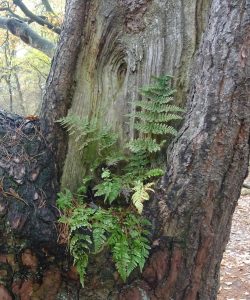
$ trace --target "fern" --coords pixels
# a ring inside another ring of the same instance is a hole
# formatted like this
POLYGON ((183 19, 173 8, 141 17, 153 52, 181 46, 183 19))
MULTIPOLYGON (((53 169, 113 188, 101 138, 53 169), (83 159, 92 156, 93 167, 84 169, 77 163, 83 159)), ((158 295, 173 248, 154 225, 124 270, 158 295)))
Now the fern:
POLYGON ((149 233, 148 231, 144 230, 143 226, 151 224, 143 218, 139 218, 135 215, 131 213, 128 213, 123 223, 122 227, 116 227, 111 236, 109 240, 109 244, 112 250, 114 260, 118 271, 122 278, 124 282, 134 269, 139 266, 141 272, 148 256, 150 247, 149 242, 147 237, 149 233))
POLYGON ((110 243, 110 245, 112 249, 113 258, 115 262, 116 267, 123 281, 127 281, 126 280, 129 274, 129 270, 128 268, 132 258, 131 259, 130 254, 129 243, 127 237, 123 234, 121 232, 120 236, 117 232, 115 233, 116 237, 116 238, 111 241, 115 241, 115 243, 114 244, 110 243))
POLYGON ((185 111, 181 108, 175 105, 170 104, 169 103, 174 100, 171 97, 171 100, 163 101, 159 104, 160 103, 152 103, 148 100, 144 101, 136 101, 135 104, 137 107, 141 107, 143 109, 147 110, 151 112, 159 113, 181 113, 185 111), (165 101, 166 103, 164 103, 165 101), (167 103, 168 105, 166 105, 167 103))
POLYGON ((105 158, 105 162, 108 167, 115 166, 119 164, 120 162, 125 161, 127 160, 126 156, 122 153, 118 151, 116 151, 112 153, 105 158))
POLYGON ((88 118, 81 119, 80 117, 73 115, 69 115, 57 121, 64 127, 65 127, 69 134, 73 136, 75 141, 78 146, 79 151, 83 152, 85 157, 89 157, 89 159, 92 163, 92 170, 95 170, 104 159, 110 154, 115 152, 118 136, 112 132, 110 128, 105 126, 101 130, 98 125, 97 119, 94 118, 89 120, 88 118))
POLYGON ((106 245, 108 233, 112 231, 115 226, 117 222, 117 220, 115 216, 110 211, 102 209, 98 209, 95 213, 92 218, 93 237, 94 245, 94 253, 97 253, 101 251, 104 247, 106 245))
POLYGON ((83 286, 88 262, 88 258, 91 253, 95 254, 101 251, 105 246, 109 246, 112 252, 112 256, 118 271, 122 279, 125 281, 133 270, 137 267, 139 267, 141 271, 149 254, 150 247, 148 237, 149 233, 143 226, 150 226, 150 224, 146 219, 137 216, 130 212, 124 214, 119 210, 111 209, 107 210, 103 209, 94 210, 85 206, 81 206, 74 210, 71 216, 67 218, 62 218, 61 221, 70 227, 70 239, 69 246, 71 255, 74 257, 74 263, 80 276, 80 281, 83 286))
POLYGON ((143 178, 144 180, 149 179, 153 177, 160 177, 164 175, 164 171, 162 169, 158 168, 154 168, 149 170, 145 173, 144 174, 143 178))
POLYGON ((78 189, 77 190, 78 197, 79 196, 85 197, 85 193, 86 194, 88 189, 88 185, 94 177, 91 175, 87 175, 89 176, 84 177, 82 181, 82 183, 78 189))
MULTIPOLYGON (((57 121, 58 122, 68 130, 69 135, 75 135, 75 141, 77 142, 81 140, 82 141, 89 135, 96 132, 97 128, 97 120, 93 118, 90 122, 87 118, 81 119, 81 118, 75 115, 69 115, 63 118, 62 118, 57 121)), ((88 140, 86 141, 85 139, 85 142, 80 144, 82 149, 88 144, 88 140)))
POLYGON ((182 119, 182 117, 176 114, 172 114, 165 112, 161 113, 153 112, 148 112, 146 115, 145 113, 140 111, 141 112, 136 112, 134 113, 134 117, 141 120, 141 121, 148 122, 156 122, 163 123, 168 122, 174 120, 178 120, 182 119))
POLYGON ((84 249, 79 249, 80 251, 79 255, 75 255, 77 254, 75 252, 71 252, 71 253, 74 258, 74 265, 75 265, 80 278, 80 282, 83 288, 84 286, 84 281, 86 273, 86 269, 88 264, 88 258, 89 258, 88 254, 84 253, 83 250, 84 249))
POLYGON ((172 96, 176 92, 170 86, 170 81, 171 77, 167 76, 163 77, 154 77, 155 83, 154 85, 146 86, 139 91, 143 98, 142 100, 135 103, 137 110, 132 116, 136 119, 134 127, 138 132, 139 138, 129 142, 128 147, 132 152, 147 151, 150 153, 160 151, 165 140, 165 136, 168 134, 175 136, 177 135, 177 131, 173 126, 168 124, 169 122, 181 119, 180 113, 184 110, 174 105, 170 104, 174 100, 172 96))
POLYGON ((74 259, 74 263, 80 276, 80 281, 83 286, 89 259, 89 255, 98 253, 106 247, 110 249, 114 263, 123 281, 126 281, 130 274, 138 267, 141 271, 149 255, 150 247, 149 237, 150 233, 146 228, 151 226, 150 222, 142 216, 144 202, 150 200, 150 193, 154 191, 152 181, 163 175, 164 171, 156 164, 155 153, 161 151, 166 141, 166 135, 176 136, 177 132, 173 125, 173 121, 180 120, 183 110, 177 106, 173 104, 173 96, 175 92, 170 85, 171 76, 154 78, 154 83, 139 90, 143 100, 135 102, 136 110, 131 116, 135 119, 134 126, 136 139, 128 142, 127 147, 130 151, 117 151, 117 136, 108 127, 100 128, 96 119, 84 119, 71 115, 58 121, 74 139, 82 155, 88 164, 89 174, 83 178, 81 185, 74 195, 67 189, 58 194, 57 204, 62 213, 59 222, 65 225, 68 233, 69 249, 74 259), (126 202, 119 208, 119 204, 125 198, 126 202), (98 206, 93 202, 98 201, 98 206), (100 170, 102 166, 101 177, 100 170))
POLYGON ((66 189, 64 191, 57 194, 58 198, 57 200, 57 204, 58 208, 64 211, 71 208, 72 206, 72 202, 73 196, 70 190, 66 189))
POLYGON ((112 204, 113 201, 116 200, 120 193, 122 186, 120 179, 117 177, 112 178, 111 175, 110 171, 107 169, 105 169, 102 174, 101 176, 104 180, 103 182, 99 184, 94 187, 94 190, 96 190, 95 196, 97 197, 100 196, 104 196, 104 201, 105 203, 108 199, 109 204, 112 204))
POLYGON ((157 135, 171 134, 171 135, 175 136, 177 135, 177 131, 171 126, 166 125, 166 124, 148 123, 143 124, 141 123, 135 123, 134 128, 138 130, 143 133, 149 133, 157 135))
POLYGON ((129 175, 133 181, 135 180, 137 176, 139 176, 144 173, 145 173, 145 169, 150 166, 150 160, 146 151, 139 151, 141 152, 136 152, 131 155, 126 166, 125 167, 125 174, 129 174, 129 175))
POLYGON ((132 201, 137 210, 139 214, 141 214, 143 209, 143 202, 147 200, 149 200, 149 191, 154 192, 154 190, 150 187, 154 185, 154 183, 153 182, 145 184, 145 186, 142 181, 137 181, 133 189, 135 191, 133 195, 132 196, 132 201))
POLYGON ((136 153, 143 151, 145 152, 154 153, 160 151, 162 146, 165 142, 165 140, 160 143, 157 142, 156 139, 146 138, 139 138, 137 139, 132 141, 127 144, 127 146, 131 152, 136 153))
POLYGON ((89 236, 87 235, 77 233, 77 234, 72 235, 69 245, 71 254, 74 258, 74 264, 76 267, 80 277, 80 281, 82 285, 83 287, 84 285, 84 279, 86 272, 86 268, 88 264, 88 254, 86 253, 90 252, 90 244, 92 244, 92 242, 89 236))

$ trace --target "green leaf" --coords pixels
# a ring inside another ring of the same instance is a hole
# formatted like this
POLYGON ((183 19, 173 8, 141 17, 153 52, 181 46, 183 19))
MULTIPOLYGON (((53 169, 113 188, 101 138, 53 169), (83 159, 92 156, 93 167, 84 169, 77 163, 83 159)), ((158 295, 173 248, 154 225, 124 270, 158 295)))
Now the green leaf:
POLYGON ((116 200, 119 195, 121 191, 122 185, 121 187, 121 182, 118 177, 110 178, 111 174, 109 170, 105 170, 102 174, 102 178, 105 180, 103 182, 99 184, 94 187, 94 190, 96 190, 95 195, 96 197, 103 196, 104 196, 104 202, 108 201, 110 205, 114 200, 116 200))
MULTIPOLYGON (((145 138, 145 139, 138 138, 138 139, 132 141, 128 143, 128 148, 129 148, 131 152, 135 153, 143 151, 146 152, 152 153, 157 152, 161 150, 162 142, 161 144, 156 141, 156 139, 145 138)), ((163 142, 165 142, 164 140, 163 142)))
POLYGON ((64 189, 64 191, 57 194, 58 198, 57 199, 57 204, 58 208, 64 211, 71 208, 72 207, 72 203, 73 195, 70 190, 66 189, 64 189))
POLYGON ((106 178, 110 178, 111 174, 111 172, 107 169, 103 169, 103 171, 101 175, 101 178, 105 179, 106 178))

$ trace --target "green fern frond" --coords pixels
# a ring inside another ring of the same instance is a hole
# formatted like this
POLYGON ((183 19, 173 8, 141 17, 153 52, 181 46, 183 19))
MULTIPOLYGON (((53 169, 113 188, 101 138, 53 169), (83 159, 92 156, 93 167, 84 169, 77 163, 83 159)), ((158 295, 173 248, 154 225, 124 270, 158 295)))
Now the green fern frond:
POLYGON ((77 190, 77 192, 78 196, 85 197, 86 192, 87 194, 88 185, 93 178, 93 175, 89 175, 85 177, 82 180, 82 182, 80 186, 77 190))
POLYGON ((103 249, 106 242, 107 238, 105 234, 105 229, 100 227, 98 227, 94 229, 93 232, 94 250, 95 248, 94 252, 97 253, 101 251, 103 249))
POLYGON ((140 89, 140 94, 144 96, 149 99, 154 100, 158 100, 160 101, 166 99, 164 98, 169 98, 173 96, 176 92, 176 90, 173 90, 165 87, 161 87, 149 86, 148 87, 140 89))
POLYGON ((109 128, 106 128, 106 129, 100 132, 100 135, 99 152, 103 151, 105 149, 109 148, 113 146, 117 143, 118 138, 118 134, 114 134, 109 128))
MULTIPOLYGON (((79 275, 81 285, 84 287, 84 281, 86 273, 87 266, 88 264, 88 260, 89 256, 86 253, 82 252, 81 251, 81 256, 78 257, 80 258, 74 258, 74 264, 76 267, 77 271, 79 275)), ((72 252, 72 256, 74 257, 74 255, 72 252)))
POLYGON ((141 171, 144 173, 146 168, 150 165, 150 161, 148 155, 143 151, 139 151, 137 152, 132 154, 129 159, 127 164, 124 169, 125 173, 128 174, 133 174, 136 176, 138 176, 141 171))
POLYGON ((162 169, 158 168, 153 168, 155 169, 152 169, 148 171, 144 174, 144 180, 147 179, 154 177, 160 177, 164 175, 164 171, 162 169))
POLYGON ((70 135, 79 133, 82 135, 84 135, 91 132, 94 132, 96 127, 97 121, 95 120, 89 121, 88 118, 81 119, 79 116, 73 115, 69 115, 56 121, 66 128, 70 135))
POLYGON ((128 272, 130 273, 138 266, 139 266, 141 273, 146 261, 146 259, 149 255, 149 251, 151 247, 148 244, 148 240, 143 240, 141 236, 139 236, 135 239, 133 239, 131 247, 133 249, 130 254, 131 258, 130 263, 128 267, 128 272))
POLYGON ((142 121, 147 122, 162 123, 166 123, 174 120, 178 120, 182 119, 182 117, 176 114, 163 113, 147 112, 147 113, 140 111, 142 112, 137 112, 133 115, 134 117, 139 119, 142 121))
POLYGON ((83 206, 84 207, 75 207, 70 218, 68 220, 68 224, 72 233, 76 230, 82 227, 90 228, 91 226, 91 224, 89 222, 90 217, 96 212, 93 209, 89 208, 87 208, 83 206))
POLYGON ((116 267, 123 281, 125 281, 134 269, 138 267, 142 270, 149 253, 150 245, 149 247, 148 233, 143 228, 144 225, 148 226, 152 225, 146 219, 137 216, 132 213, 128 213, 121 227, 118 226, 113 230, 108 242, 111 247, 113 259, 115 262, 116 267))
POLYGON ((96 197, 103 196, 104 196, 104 202, 108 201, 110 205, 114 200, 116 200, 119 195, 121 191, 122 186, 121 181, 118 177, 111 177, 111 173, 108 169, 104 169, 101 175, 101 176, 104 181, 96 186, 92 189, 96 191, 95 194, 96 197))
POLYGON ((166 125, 167 124, 157 123, 143 123, 137 122, 136 124, 135 122, 134 128, 143 133, 151 133, 157 135, 161 135, 170 134, 174 136, 178 135, 177 134, 177 130, 174 127, 166 125))
POLYGON ((126 156, 122 153, 117 151, 117 152, 112 153, 106 157, 105 162, 108 167, 112 166, 116 166, 119 162, 124 161, 128 160, 127 159, 126 156))
POLYGON ((86 254, 90 252, 90 246, 92 242, 89 236, 87 235, 77 233, 73 235, 72 234, 69 245, 71 254, 74 258, 74 264, 76 267, 80 277, 80 281, 83 287, 84 285, 84 279, 88 262, 88 254, 86 254))
POLYGON ((64 127, 66 128, 69 134, 75 136, 75 141, 79 146, 79 151, 83 151, 89 146, 94 145, 98 154, 99 155, 103 155, 103 151, 108 149, 115 145, 118 139, 118 135, 113 133, 109 127, 105 127, 100 130, 98 126, 97 118, 90 119, 86 118, 81 119, 80 117, 73 115, 69 115, 57 121, 64 127))
POLYGON ((126 236, 122 235, 124 236, 121 236, 119 241, 112 247, 113 251, 113 258, 115 262, 116 267, 123 281, 126 281, 127 277, 128 277, 129 273, 128 267, 131 261, 129 245, 126 236))
POLYGON ((139 101, 135 103, 137 107, 139 107, 147 111, 153 112, 160 113, 166 112, 166 107, 168 103, 172 101, 173 100, 167 99, 159 103, 147 100, 145 100, 139 101))
POLYGON ((72 207, 72 203, 73 195, 70 190, 66 189, 65 190, 57 194, 58 198, 57 199, 57 204, 58 208, 64 211, 71 208, 72 207))
MULTIPOLYGON (((177 113, 181 113, 185 111, 181 108, 175 105, 169 104, 167 104, 173 100, 164 100, 165 103, 161 102, 160 104, 156 102, 152 102, 147 100, 143 100, 135 103, 137 107, 139 107, 144 110, 147 111, 159 113, 166 113, 170 112, 177 113)), ((131 115, 133 115, 132 113, 131 115)))
POLYGON ((166 141, 163 141, 160 143, 157 142, 156 139, 152 139, 148 138, 142 139, 138 138, 138 139, 132 141, 128 143, 128 148, 129 148, 131 152, 136 153, 142 151, 152 153, 157 152, 161 150, 161 148, 165 142, 166 141))

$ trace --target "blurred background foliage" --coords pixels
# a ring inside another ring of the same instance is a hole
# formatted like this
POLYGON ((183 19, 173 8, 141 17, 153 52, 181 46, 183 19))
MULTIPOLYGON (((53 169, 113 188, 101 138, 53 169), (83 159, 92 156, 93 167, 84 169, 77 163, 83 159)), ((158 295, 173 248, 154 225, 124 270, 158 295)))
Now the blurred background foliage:
MULTIPOLYGON (((0 28, 0 108, 23 115, 38 114, 41 101, 44 91, 46 79, 50 68, 51 59, 42 52, 31 47, 24 43, 20 38, 15 36, 5 29, 0 28)), ((64 13, 65 0, 26 0, 22 1, 32 13, 52 23, 54 26, 61 27, 64 13)), ((0 1, 0 17, 6 17, 27 20, 27 24, 42 37, 55 43, 57 42, 59 35, 52 31, 46 26, 42 26, 29 19, 15 3, 15 1, 10 0, 6 1, 0 1)))

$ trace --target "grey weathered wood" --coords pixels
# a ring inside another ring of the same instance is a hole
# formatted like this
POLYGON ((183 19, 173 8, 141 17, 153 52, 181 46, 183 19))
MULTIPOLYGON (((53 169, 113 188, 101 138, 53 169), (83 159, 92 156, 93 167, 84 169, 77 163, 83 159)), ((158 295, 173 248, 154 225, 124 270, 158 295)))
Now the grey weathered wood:
MULTIPOLYGON (((76 114, 82 117, 97 117, 101 126, 111 124, 115 132, 119 134, 120 141, 123 144, 134 135, 133 124, 126 115, 134 109, 134 101, 138 100, 138 91, 141 86, 149 83, 152 76, 169 74, 175 76, 175 85, 177 89, 176 102, 184 105, 190 76, 190 65, 202 34, 207 18, 210 1, 185 1, 175 0, 167 1, 163 0, 143 1, 97 1, 92 1, 86 12, 87 17, 82 38, 82 47, 77 62, 75 76, 76 81, 70 113, 76 114)), ((70 139, 69 148, 62 180, 63 186, 76 188, 86 170, 84 164, 79 163, 82 159, 74 144, 74 140, 70 139)))

